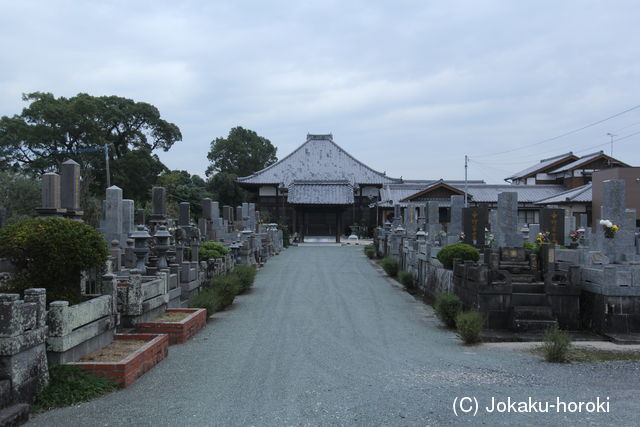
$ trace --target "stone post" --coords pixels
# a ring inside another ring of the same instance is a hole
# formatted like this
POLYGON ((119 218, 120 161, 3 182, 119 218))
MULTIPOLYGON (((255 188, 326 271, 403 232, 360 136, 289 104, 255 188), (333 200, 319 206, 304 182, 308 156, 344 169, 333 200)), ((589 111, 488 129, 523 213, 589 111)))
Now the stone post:
POLYGON ((70 159, 62 163, 61 167, 60 182, 60 186, 61 208, 66 209, 65 216, 74 219, 79 219, 83 214, 80 205, 80 165, 76 162, 70 159))
POLYGON ((191 221, 190 218, 190 203, 188 202, 181 202, 179 206, 180 211, 179 212, 179 218, 178 225, 181 226, 189 226, 191 221))
POLYGON ((126 241, 131 233, 135 231, 134 214, 134 201, 129 199, 122 199, 122 221, 122 237, 120 240, 122 246, 126 245, 126 241))
POLYGON ((428 201, 426 205, 427 207, 427 240, 432 243, 438 241, 439 237, 439 233, 441 229, 439 214, 439 201, 428 201))

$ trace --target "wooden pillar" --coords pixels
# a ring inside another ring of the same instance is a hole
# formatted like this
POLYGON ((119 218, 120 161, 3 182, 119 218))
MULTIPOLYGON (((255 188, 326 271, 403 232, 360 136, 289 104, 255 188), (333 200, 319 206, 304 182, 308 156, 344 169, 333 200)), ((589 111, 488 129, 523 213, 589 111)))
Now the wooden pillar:
POLYGON ((340 210, 336 210, 336 243, 340 243, 341 223, 341 214, 340 210))

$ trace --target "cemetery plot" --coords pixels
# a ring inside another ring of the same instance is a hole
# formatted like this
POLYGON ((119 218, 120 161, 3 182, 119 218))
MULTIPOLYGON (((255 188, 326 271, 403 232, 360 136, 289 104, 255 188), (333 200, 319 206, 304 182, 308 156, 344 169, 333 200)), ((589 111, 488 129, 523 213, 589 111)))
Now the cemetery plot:
POLYGON ((169 334, 169 345, 179 344, 183 344, 206 326, 206 309, 167 309, 164 314, 148 322, 137 323, 136 328, 141 332, 150 333, 169 334))
POLYGON ((114 345, 86 356, 81 361, 68 363, 71 365, 80 367, 95 375, 110 379, 116 384, 126 388, 137 379, 161 361, 168 356, 169 337, 165 334, 116 334, 114 345), (118 347, 117 341, 130 341, 124 345, 118 347), (86 359, 97 359, 92 361, 86 359))

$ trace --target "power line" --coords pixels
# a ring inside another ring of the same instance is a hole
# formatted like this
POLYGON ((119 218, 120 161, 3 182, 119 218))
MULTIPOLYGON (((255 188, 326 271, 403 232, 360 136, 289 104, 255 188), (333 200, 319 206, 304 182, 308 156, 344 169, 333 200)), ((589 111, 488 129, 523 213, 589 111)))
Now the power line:
POLYGON ((519 150, 559 139, 572 134, 579 132, 583 130, 597 125, 634 110, 640 108, 640 104, 606 118, 589 124, 573 130, 566 132, 562 134, 533 143, 519 147, 508 150, 487 154, 478 155, 473 157, 482 157, 493 156, 506 153, 514 152, 519 150))

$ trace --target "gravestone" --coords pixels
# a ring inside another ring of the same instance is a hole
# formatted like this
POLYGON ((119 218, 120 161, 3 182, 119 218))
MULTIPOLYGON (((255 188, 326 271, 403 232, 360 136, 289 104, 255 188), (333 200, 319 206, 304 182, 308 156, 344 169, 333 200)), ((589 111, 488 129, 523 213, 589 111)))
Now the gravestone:
POLYGON ((562 245, 564 244, 565 232, 565 213, 564 209, 558 208, 542 208, 540 211, 540 230, 544 233, 549 232, 550 234, 549 239, 551 243, 562 245))
POLYGON ((532 243, 535 243, 539 233, 540 233, 540 225, 538 224, 530 224, 529 227, 529 234, 528 241, 532 243))
POLYGON ((496 230, 495 234, 496 242, 498 247, 518 247, 522 246, 523 240, 517 231, 517 192, 503 192, 498 195, 498 205, 496 217, 496 230))
POLYGON ((235 221, 234 225, 238 231, 244 229, 244 223, 243 210, 242 206, 237 206, 235 212, 235 221))
POLYGON ((60 169, 60 188, 61 208, 66 210, 65 216, 75 219, 79 219, 83 214, 80 205, 80 165, 76 162, 72 160, 68 160, 63 162, 60 169))
MULTIPOLYGON (((134 201, 129 199, 122 199, 123 219, 123 223, 122 227, 123 237, 120 241, 121 242, 125 241, 125 245, 128 237, 135 229, 134 218, 134 201)), ((125 246, 121 244, 121 248, 125 246)))
POLYGON ((211 199, 209 198, 205 198, 203 199, 202 200, 202 215, 205 220, 209 220, 213 219, 213 203, 211 199))
POLYGON ((229 223, 233 221, 233 210, 231 206, 225 205, 222 207, 223 219, 229 223))
POLYGON ((41 216, 59 216, 65 212, 61 207, 60 180, 60 176, 55 173, 46 173, 42 175, 42 205, 40 208, 36 208, 37 213, 41 216))
POLYGON ((164 223, 166 220, 166 188, 162 187, 152 187, 152 212, 150 220, 152 224, 156 225, 160 223, 164 223))
POLYGON ((395 204, 394 207, 394 214, 392 223, 393 227, 397 227, 401 222, 402 219, 401 214, 401 208, 400 204, 395 204))
POLYGON ((463 216, 462 211, 464 207, 464 196, 460 195, 454 195, 450 197, 451 204, 450 211, 450 222, 448 228, 448 234, 458 236, 463 230, 463 216))
POLYGON ((428 201, 426 205, 427 207, 427 240, 432 243, 436 241, 439 237, 438 235, 441 229, 441 226, 439 216, 439 201, 428 201))
POLYGON ((189 226, 191 222, 190 215, 190 203, 188 202, 181 202, 179 206, 179 218, 178 225, 181 226, 189 226))
POLYGON ((579 222, 578 226, 586 230, 589 226, 588 221, 588 216, 586 213, 582 213, 580 214, 579 215, 579 222))
POLYGON ((249 213, 248 217, 249 222, 249 226, 254 233, 256 230, 257 223, 256 218, 256 207, 255 203, 249 203, 249 213))
POLYGON ((478 247, 484 247, 485 243, 485 229, 488 225, 488 208, 484 207, 468 207, 462 209, 462 219, 464 236, 464 243, 478 247))
POLYGON ((122 248, 126 245, 126 239, 122 242, 123 234, 123 208, 122 189, 116 186, 112 186, 106 189, 106 196, 104 218, 104 227, 102 231, 106 241, 110 242, 116 239, 120 244, 122 248))
MULTIPOLYGON (((602 219, 611 221, 615 225, 619 226, 619 230, 614 238, 606 238, 604 229, 600 224, 596 224, 597 232, 595 236, 596 242, 596 246, 609 258, 610 262, 615 263, 626 261, 632 249, 629 243, 634 240, 630 236, 635 234, 635 220, 628 223, 627 216, 625 190, 625 180, 605 180, 603 183, 603 192, 602 219)), ((632 252, 635 254, 635 247, 632 252)))
POLYGON ((563 245, 567 246, 574 242, 569 235, 577 229, 576 224, 576 217, 572 215, 564 216, 564 222, 563 245))
MULTIPOLYGON (((137 209, 135 212, 135 221, 136 225, 144 225, 146 222, 145 214, 145 210, 143 209, 137 209)), ((135 232, 135 228, 134 226, 134 230, 135 232)))

